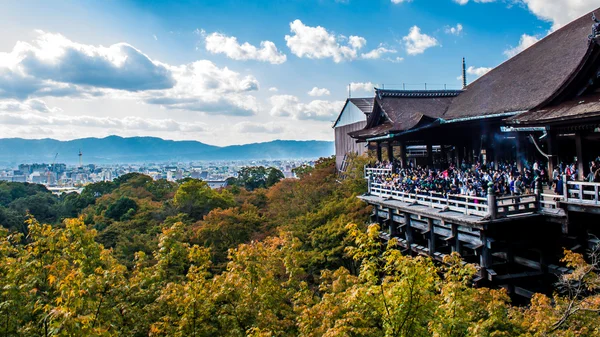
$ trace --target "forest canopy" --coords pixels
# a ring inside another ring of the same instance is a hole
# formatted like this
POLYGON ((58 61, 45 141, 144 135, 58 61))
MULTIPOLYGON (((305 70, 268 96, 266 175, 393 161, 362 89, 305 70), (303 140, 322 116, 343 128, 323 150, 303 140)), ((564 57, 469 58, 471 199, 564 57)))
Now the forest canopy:
POLYGON ((367 158, 357 157, 352 160, 345 179, 339 182, 333 158, 321 158, 313 168, 302 168, 299 179, 288 179, 250 168, 247 181, 221 190, 210 189, 205 182, 191 179, 175 183, 130 173, 114 181, 88 185, 81 194, 53 195, 39 185, 0 182, 0 336, 10 336, 599 336, 600 327, 597 323, 600 307, 599 251, 588 257, 566 251, 563 263, 574 271, 559 278, 561 286, 552 297, 537 293, 528 306, 513 306, 504 289, 472 288, 476 267, 462 262, 456 253, 447 257, 444 264, 437 264, 427 257, 404 257, 393 239, 384 245, 379 238, 379 226, 368 222, 371 209, 355 197, 366 190, 361 170, 367 158))

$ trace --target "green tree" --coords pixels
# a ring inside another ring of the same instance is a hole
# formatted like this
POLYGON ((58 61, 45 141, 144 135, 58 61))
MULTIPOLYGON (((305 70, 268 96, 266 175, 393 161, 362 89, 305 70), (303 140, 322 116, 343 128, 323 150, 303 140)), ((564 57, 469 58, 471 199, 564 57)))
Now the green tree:
POLYGON ((233 197, 230 192, 225 189, 221 191, 216 191, 211 189, 206 182, 199 180, 190 180, 180 185, 174 197, 174 202, 178 209, 196 220, 200 219, 212 210, 216 208, 220 208, 224 209, 233 206, 234 202, 233 197))

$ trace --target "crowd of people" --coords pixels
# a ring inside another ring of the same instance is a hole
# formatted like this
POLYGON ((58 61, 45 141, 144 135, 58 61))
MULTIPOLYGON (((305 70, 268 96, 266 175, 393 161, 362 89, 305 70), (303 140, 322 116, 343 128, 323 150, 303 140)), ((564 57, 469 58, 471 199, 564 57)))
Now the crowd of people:
MULTIPOLYGON (((534 192, 536 180, 548 185, 558 196, 563 194, 563 175, 567 176, 567 180, 576 180, 579 173, 575 164, 568 164, 560 163, 553 171, 551 180, 546 169, 546 165, 536 161, 528 165, 523 165, 523 170, 518 170, 516 163, 505 162, 494 164, 483 165, 479 162, 472 165, 464 163, 460 165, 451 164, 445 169, 441 170, 409 165, 409 167, 402 168, 397 162, 381 161, 367 166, 371 168, 387 169, 385 172, 371 173, 371 183, 381 184, 384 188, 396 191, 414 193, 433 193, 440 196, 446 197, 455 195, 477 197, 486 197, 490 183, 497 196, 513 195, 517 196, 534 192)), ((590 163, 590 173, 587 177, 586 181, 600 182, 600 157, 598 159, 590 163)))

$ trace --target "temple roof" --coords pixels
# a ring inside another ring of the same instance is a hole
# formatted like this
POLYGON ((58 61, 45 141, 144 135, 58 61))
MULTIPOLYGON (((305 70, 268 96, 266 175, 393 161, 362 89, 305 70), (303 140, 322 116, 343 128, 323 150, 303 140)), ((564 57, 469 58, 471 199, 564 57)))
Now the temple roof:
POLYGON ((399 132, 409 130, 424 123, 431 123, 443 116, 452 101, 460 92, 455 90, 429 91, 386 90, 376 89, 375 106, 372 113, 367 121, 367 126, 362 130, 349 133, 351 137, 360 138, 365 138, 377 136, 392 132, 399 132))
POLYGON ((565 101, 557 105, 551 106, 544 108, 530 111, 508 119, 510 123, 526 125, 533 124, 547 124, 557 122, 570 121, 574 121, 580 118, 600 117, 600 93, 594 93, 587 96, 565 101))
POLYGON ((444 116, 446 120, 469 117, 490 115, 511 112, 521 112, 533 109, 552 99, 577 73, 581 64, 585 62, 591 45, 588 37, 592 24, 591 13, 585 15, 554 32, 519 54, 508 60, 481 77, 466 87, 463 93, 455 99, 444 116))
POLYGON ((347 100, 353 103, 353 104, 366 114, 368 114, 372 112, 373 107, 374 103, 374 99, 372 97, 370 98, 350 98, 347 100))

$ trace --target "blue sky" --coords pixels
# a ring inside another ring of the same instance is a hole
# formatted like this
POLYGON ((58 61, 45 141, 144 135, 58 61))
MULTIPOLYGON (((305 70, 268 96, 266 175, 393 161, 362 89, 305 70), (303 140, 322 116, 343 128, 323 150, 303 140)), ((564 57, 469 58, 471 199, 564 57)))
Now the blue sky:
POLYGON ((323 0, 244 1, 18 1, 5 3, 0 16, 0 132, 6 137, 71 139, 90 136, 101 137, 113 134, 124 136, 156 136, 168 139, 190 139, 218 145, 238 144, 277 139, 333 139, 331 124, 348 94, 348 83, 353 83, 353 96, 371 96, 373 85, 400 88, 404 82, 410 89, 435 88, 460 88, 461 58, 466 56, 470 82, 551 32, 599 5, 596 0, 323 0))

